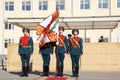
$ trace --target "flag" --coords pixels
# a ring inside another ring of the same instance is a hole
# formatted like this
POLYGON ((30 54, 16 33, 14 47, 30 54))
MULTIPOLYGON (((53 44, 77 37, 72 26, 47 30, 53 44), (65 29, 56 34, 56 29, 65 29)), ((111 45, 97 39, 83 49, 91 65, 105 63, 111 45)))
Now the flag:
POLYGON ((41 47, 45 44, 49 42, 57 42, 58 37, 57 39, 58 32, 59 28, 58 30, 59 24, 59 18, 58 20, 59 14, 58 9, 56 9, 56 10, 53 14, 49 16, 42 22, 37 25, 36 34, 36 35, 40 35, 39 36, 37 40, 39 43, 39 47, 41 47))

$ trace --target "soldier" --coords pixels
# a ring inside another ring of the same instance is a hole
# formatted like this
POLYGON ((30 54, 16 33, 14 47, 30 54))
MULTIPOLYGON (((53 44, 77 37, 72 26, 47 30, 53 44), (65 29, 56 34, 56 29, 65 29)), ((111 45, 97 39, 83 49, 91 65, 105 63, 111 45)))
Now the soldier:
POLYGON ((70 41, 69 41, 72 36, 71 34, 66 35, 68 36, 68 47, 70 45, 70 41))
POLYGON ((74 29, 73 28, 72 33, 74 37, 70 38, 69 41, 70 41, 69 50, 71 56, 72 64, 72 69, 73 77, 78 77, 79 69, 79 61, 80 57, 83 53, 83 49, 82 51, 83 47, 83 44, 82 46, 83 41, 79 36, 78 38, 79 30, 78 29, 74 29))
POLYGON ((34 50, 33 46, 33 42, 32 37, 29 36, 30 30, 27 28, 23 28, 23 32, 24 36, 20 38, 19 45, 18 52, 21 58, 22 66, 22 75, 19 76, 21 77, 25 76, 28 77, 29 68, 30 56, 33 52, 34 50))
POLYGON ((68 36, 68 39, 72 37, 72 35, 70 34, 66 35, 68 36))
POLYGON ((104 39, 104 37, 102 36, 100 36, 99 42, 105 42, 104 39))
POLYGON ((68 51, 68 44, 67 37, 63 35, 64 29, 63 27, 59 27, 59 32, 58 45, 56 48, 56 52, 57 62, 57 75, 55 76, 59 76, 62 77, 63 75, 64 61, 65 53, 69 52, 68 51))
POLYGON ((49 70, 50 58, 50 54, 53 54, 53 50, 52 41, 51 43, 47 43, 39 49, 40 54, 42 55, 43 65, 43 75, 41 76, 49 76, 49 70))

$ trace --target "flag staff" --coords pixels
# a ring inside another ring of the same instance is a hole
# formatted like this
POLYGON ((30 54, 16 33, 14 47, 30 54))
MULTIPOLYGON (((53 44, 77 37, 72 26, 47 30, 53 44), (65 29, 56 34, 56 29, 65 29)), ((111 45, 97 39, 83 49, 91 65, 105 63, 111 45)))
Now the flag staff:
MULTIPOLYGON (((56 76, 58 72, 57 66, 58 62, 58 44, 59 44, 58 40, 59 36, 59 32, 57 35, 57 39, 56 48, 55 54, 56 52, 56 76)), ((55 0, 56 6, 56 11, 57 9, 59 13, 59 8, 60 4, 59 6, 60 0, 55 0)), ((59 16, 58 17, 59 19, 59 16)))

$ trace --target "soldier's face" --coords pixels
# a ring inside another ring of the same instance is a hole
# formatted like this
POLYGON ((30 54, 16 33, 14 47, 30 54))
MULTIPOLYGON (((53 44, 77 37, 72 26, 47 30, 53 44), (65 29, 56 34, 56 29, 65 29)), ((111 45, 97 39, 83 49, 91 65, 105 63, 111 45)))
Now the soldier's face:
POLYGON ((76 31, 74 31, 74 35, 78 35, 78 32, 76 31))
POLYGON ((61 29, 60 28, 59 33, 63 33, 63 30, 61 29))
POLYGON ((25 36, 28 36, 29 35, 28 31, 25 30, 24 33, 25 36))

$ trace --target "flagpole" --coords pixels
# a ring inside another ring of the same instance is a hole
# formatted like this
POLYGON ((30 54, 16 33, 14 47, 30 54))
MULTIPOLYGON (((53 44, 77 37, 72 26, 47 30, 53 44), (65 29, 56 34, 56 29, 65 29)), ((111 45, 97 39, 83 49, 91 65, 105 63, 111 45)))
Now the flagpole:
MULTIPOLYGON (((57 70, 58 62, 58 49, 59 41, 58 43, 59 32, 57 35, 57 42, 56 46, 57 44, 56 48, 57 52, 56 50, 56 75, 58 72, 58 68, 57 70)), ((56 5, 56 9, 58 10, 59 13, 59 5, 60 1, 59 0, 55 0, 56 5)), ((58 16, 58 18, 59 18, 59 17, 58 16)))

